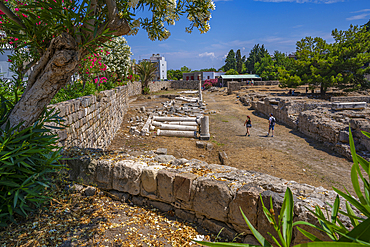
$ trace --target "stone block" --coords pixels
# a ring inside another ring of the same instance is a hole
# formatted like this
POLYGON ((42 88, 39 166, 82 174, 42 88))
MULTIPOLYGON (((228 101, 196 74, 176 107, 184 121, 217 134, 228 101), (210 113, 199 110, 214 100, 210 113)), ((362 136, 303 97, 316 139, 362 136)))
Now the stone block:
POLYGON ((366 108, 367 104, 366 102, 333 102, 332 105, 332 109, 337 111, 342 110, 361 110, 366 108))
POLYGON ((155 156, 154 160, 160 163, 170 163, 168 162, 172 161, 176 159, 173 155, 158 155, 156 156, 155 156))
POLYGON ((212 151, 213 149, 213 144, 211 143, 207 143, 206 146, 206 150, 208 151, 212 151))
MULTIPOLYGON (((316 217, 309 212, 306 207, 311 208, 311 210, 315 210, 309 204, 302 202, 297 202, 299 203, 295 203, 295 207, 294 208, 295 212, 293 220, 293 222, 300 221, 304 221, 310 223, 314 225, 319 226, 318 222, 316 217)), ((308 226, 304 225, 299 225, 299 227, 313 234, 323 241, 332 241, 326 234, 320 231, 308 226)), ((296 226, 293 230, 293 238, 292 245, 300 244, 310 242, 310 240, 297 230, 296 226)))
POLYGON ((119 200, 123 202, 127 202, 130 197, 130 194, 116 191, 117 190, 112 190, 108 192, 108 195, 114 199, 115 200, 119 200))
POLYGON ((159 148, 154 152, 158 155, 167 155, 167 149, 165 148, 159 148))
POLYGON ((208 218, 210 218, 225 222, 227 222, 227 216, 229 212, 229 204, 232 198, 232 195, 226 181, 207 180, 197 181, 197 185, 193 201, 193 205, 194 211, 198 214, 204 215, 208 218))
POLYGON ((194 187, 193 182, 198 176, 194 174, 188 173, 179 173, 181 174, 176 174, 174 181, 174 193, 175 199, 177 203, 175 204, 182 208, 192 210, 192 199, 194 195, 194 187))
POLYGON ((264 190, 259 186, 255 184, 246 184, 239 189, 236 193, 235 198, 231 202, 229 207, 230 211, 228 217, 228 222, 232 224, 235 230, 240 233, 244 232, 246 234, 251 234, 251 232, 245 221, 241 213, 240 208, 241 208, 243 212, 248 219, 255 228, 257 227, 257 207, 259 200, 259 196, 264 190))
POLYGON ((219 222, 214 220, 206 219, 205 217, 205 219, 201 221, 201 226, 212 232, 216 234, 221 234, 219 235, 227 239, 225 240, 227 241, 232 241, 235 237, 237 234, 235 231, 222 222, 219 222))
POLYGON ((99 160, 96 167, 96 175, 95 182, 97 183, 97 187, 103 189, 107 190, 111 190, 112 188, 112 163, 111 161, 103 160, 99 160))
POLYGON ((196 147, 199 148, 204 149, 206 147, 207 143, 205 142, 200 141, 196 141, 196 147))
POLYGON ((133 195, 138 195, 140 192, 140 187, 142 168, 143 167, 141 163, 134 163, 133 161, 123 160, 125 161, 120 161, 115 164, 113 170, 113 189, 117 190, 118 191, 125 192, 129 193, 133 195))
POLYGON ((188 222, 194 222, 195 220, 195 216, 194 212, 192 212, 184 210, 179 209, 175 209, 175 215, 179 218, 184 220, 188 222))
POLYGON ((339 141, 343 143, 349 143, 349 131, 343 130, 339 132, 339 141))
POLYGON ((136 205, 141 206, 145 205, 147 203, 147 199, 140 196, 134 196, 131 198, 131 202, 136 205))
POLYGON ((220 151, 219 153, 219 157, 221 164, 222 165, 229 166, 230 164, 230 162, 227 155, 225 151, 220 151))
POLYGON ((95 195, 95 194, 97 190, 95 187, 89 186, 84 190, 84 194, 87 196, 91 196, 95 195))
POLYGON ((175 176, 176 174, 167 170, 160 170, 157 175, 157 183, 158 195, 159 199, 165 202, 170 203, 174 202, 174 195, 173 188, 175 176))
POLYGON ((148 201, 147 203, 153 207, 158 209, 163 212, 167 212, 171 210, 172 210, 172 206, 169 204, 157 201, 148 201))
POLYGON ((157 175, 159 170, 163 168, 163 166, 143 166, 141 178, 141 195, 147 197, 151 199, 156 199, 157 197, 157 175))
POLYGON ((89 184, 93 182, 95 178, 95 172, 97 164, 97 160, 92 160, 87 156, 83 156, 74 159, 68 160, 66 162, 69 169, 69 178, 70 180, 77 181, 82 180, 85 184, 89 184))

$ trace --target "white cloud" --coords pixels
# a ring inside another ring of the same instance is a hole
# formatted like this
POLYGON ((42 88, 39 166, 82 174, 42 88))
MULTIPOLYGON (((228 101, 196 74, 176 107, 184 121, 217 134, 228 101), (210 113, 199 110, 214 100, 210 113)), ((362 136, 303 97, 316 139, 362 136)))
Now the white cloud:
POLYGON ((362 9, 362 10, 351 12, 352 13, 357 13, 366 12, 370 12, 370 9, 362 9))
POLYGON ((363 14, 355 15, 351 17, 345 19, 349 21, 354 20, 367 19, 368 16, 370 16, 370 13, 365 13, 363 14))
POLYGON ((199 54, 199 57, 205 57, 216 58, 214 52, 206 52, 199 54))
POLYGON ((340 2, 342 2, 345 0, 255 0, 253 1, 270 2, 278 3, 283 2, 288 2, 305 3, 316 3, 320 4, 321 3, 328 4, 340 2))

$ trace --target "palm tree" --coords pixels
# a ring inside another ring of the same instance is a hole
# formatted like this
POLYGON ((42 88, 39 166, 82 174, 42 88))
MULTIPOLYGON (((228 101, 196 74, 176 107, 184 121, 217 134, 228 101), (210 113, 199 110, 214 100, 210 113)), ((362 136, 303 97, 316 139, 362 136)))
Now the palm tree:
POLYGON ((148 84, 150 80, 154 79, 156 75, 156 72, 157 68, 155 64, 149 61, 142 61, 141 63, 136 65, 136 71, 140 78, 142 85, 142 93, 144 94, 149 93, 149 88, 148 84), (146 88, 147 88, 147 90, 143 90, 146 88))

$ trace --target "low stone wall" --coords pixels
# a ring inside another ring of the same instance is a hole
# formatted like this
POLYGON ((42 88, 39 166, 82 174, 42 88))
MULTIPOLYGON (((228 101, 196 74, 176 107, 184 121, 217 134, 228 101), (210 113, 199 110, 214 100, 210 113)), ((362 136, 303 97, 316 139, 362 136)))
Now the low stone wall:
POLYGON ((259 86, 267 86, 278 85, 280 84, 279 81, 254 81, 254 85, 259 86))
POLYGON ((370 103, 370 96, 342 96, 340 97, 331 97, 330 101, 333 102, 365 102, 370 103))
MULTIPOLYGON (((240 212, 239 206, 253 225, 261 234, 271 242, 271 238, 266 232, 274 232, 273 228, 264 215, 259 196, 261 194, 265 206, 269 207, 270 196, 277 216, 282 206, 284 193, 288 187, 293 191, 295 203, 294 221, 302 220, 317 224, 315 217, 308 212, 307 208, 311 209, 315 206, 325 207, 325 202, 333 203, 336 195, 334 191, 282 179, 261 173, 243 170, 231 167, 212 164, 197 160, 176 159, 171 155, 161 155, 146 157, 141 156, 135 160, 126 160, 121 155, 115 158, 94 160, 85 155, 68 161, 70 179, 74 181, 82 181, 86 184, 92 184, 114 195, 118 199, 129 198, 131 202, 140 205, 151 205, 163 211, 173 211, 179 218, 196 223, 217 234, 223 227, 224 229, 221 234, 231 240, 238 233, 246 233, 249 240, 251 233, 240 212)), ((301 233, 294 229, 292 243, 296 244, 309 241, 301 233)), ((328 239, 325 235, 304 226, 304 229, 314 233, 322 239, 328 239)), ((350 227, 350 221, 341 215, 339 216, 346 226, 350 227)), ((345 208, 343 198, 341 207, 345 208)))
MULTIPOLYGON (((231 92, 228 94, 230 94, 234 91, 240 90, 240 87, 243 86, 248 86, 247 82, 245 81, 241 82, 237 81, 228 81, 227 84, 228 92, 231 92)), ((254 86, 264 86, 279 85, 279 81, 254 81, 254 86)), ((253 85, 248 85, 251 86, 253 85)))
POLYGON ((128 106, 128 95, 134 91, 133 89, 130 93, 127 86, 122 86, 111 90, 103 91, 96 95, 90 95, 67 101, 58 103, 50 106, 60 111, 59 117, 60 116, 66 121, 62 124, 68 126, 64 129, 56 131, 59 137, 59 144, 64 147, 79 146, 77 147, 103 148, 107 147, 110 143, 121 124, 126 110, 128 106))
POLYGON ((233 91, 237 91, 240 90, 241 86, 240 82, 228 81, 227 84, 227 92, 228 94, 232 94, 233 91))
POLYGON ((170 81, 172 90, 173 89, 187 89, 198 90, 199 88, 199 80, 179 80, 177 81, 170 81))
MULTIPOLYGON (((128 84, 111 90, 103 91, 95 95, 86 96, 48 106, 60 111, 59 116, 65 120, 64 125, 67 126, 66 129, 53 131, 59 136, 59 145, 66 148, 74 146, 88 148, 104 148, 108 147, 115 134, 121 125, 124 115, 128 108, 129 97, 141 94, 141 82, 129 82, 128 84)), ((168 88, 198 89, 199 81, 156 81, 158 82, 148 84, 152 92, 160 91, 163 87, 168 88)))
MULTIPOLYGON (((347 110, 339 111, 332 111, 332 102, 308 102, 304 97, 296 97, 293 99, 290 97, 265 97, 256 99, 259 101, 251 101, 252 108, 267 115, 273 113, 278 121, 298 130, 309 137, 328 144, 335 151, 351 159, 349 147, 349 132, 348 127, 351 121, 351 125, 356 146, 358 152, 365 157, 370 157, 370 142, 368 138, 362 134, 360 130, 370 130, 370 109, 366 108, 360 111, 347 110)), ((242 99, 248 101, 247 96, 242 99)))

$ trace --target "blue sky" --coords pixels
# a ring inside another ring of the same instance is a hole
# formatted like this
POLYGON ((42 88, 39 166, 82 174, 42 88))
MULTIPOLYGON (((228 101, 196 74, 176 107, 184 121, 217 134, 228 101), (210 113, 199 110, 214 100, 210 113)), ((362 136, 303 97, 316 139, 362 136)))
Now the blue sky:
POLYGON ((125 36, 131 48, 134 60, 148 58, 154 53, 158 53, 164 56, 167 61, 168 69, 178 69, 184 65, 194 70, 212 67, 219 68, 224 65, 225 58, 230 49, 241 49, 242 54, 247 56, 255 44, 264 44, 270 53, 277 50, 288 54, 295 51, 297 41, 307 36, 321 37, 331 42, 331 31, 336 28, 340 30, 347 30, 351 24, 356 25, 362 25, 370 20, 370 0, 215 0, 216 8, 212 13, 212 18, 210 22, 211 28, 209 32, 201 34, 196 30, 189 34, 185 32, 185 28, 189 23, 185 16, 173 26, 168 28, 172 35, 165 41, 149 41, 146 31, 142 30, 135 36, 125 36))

